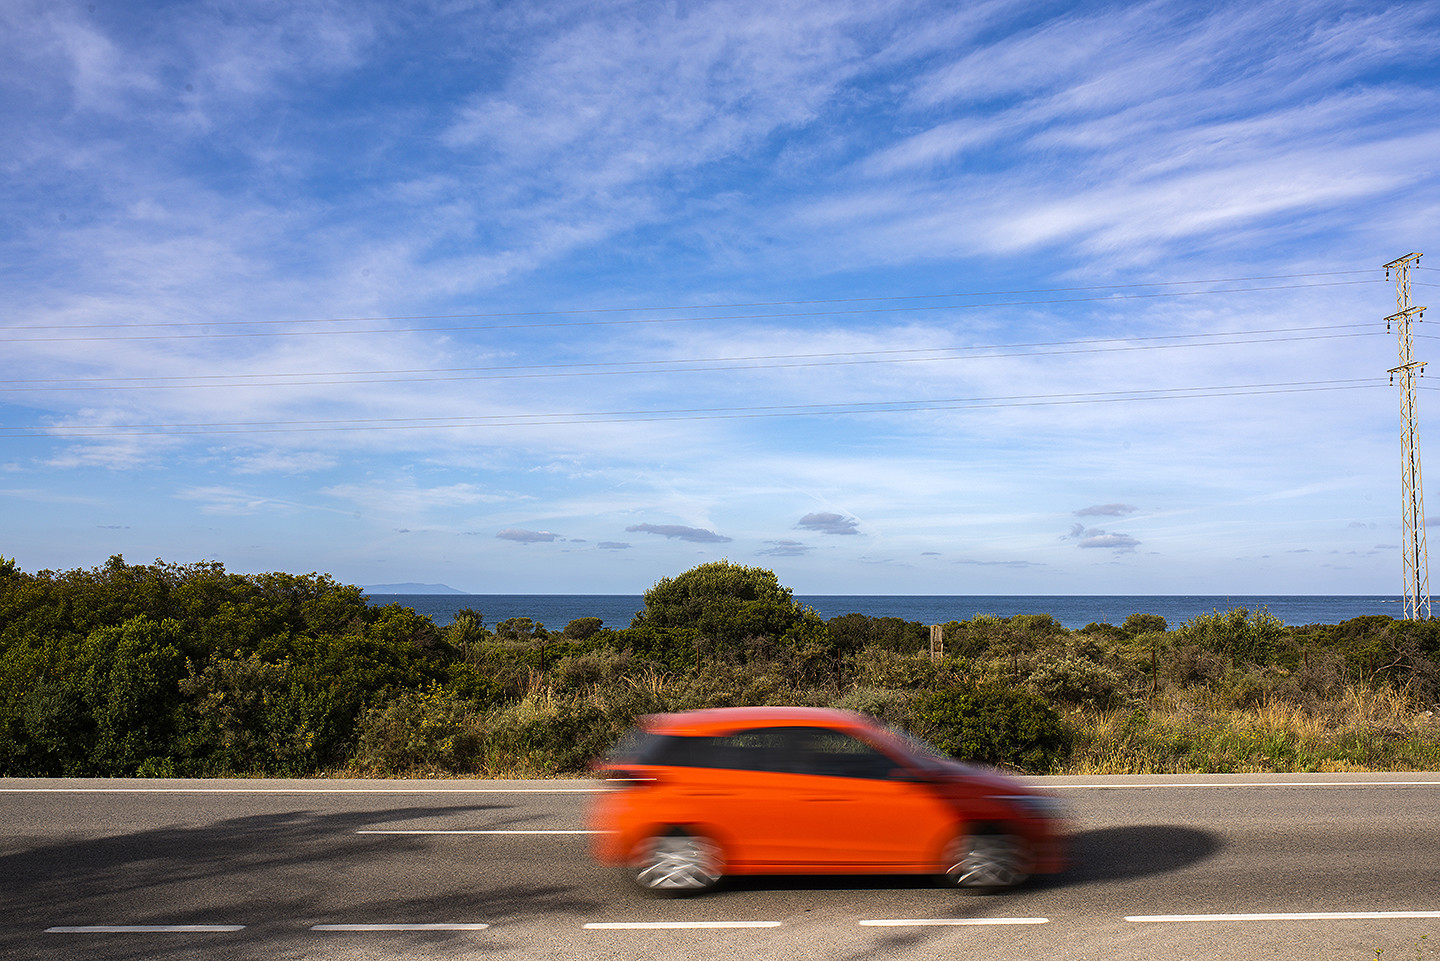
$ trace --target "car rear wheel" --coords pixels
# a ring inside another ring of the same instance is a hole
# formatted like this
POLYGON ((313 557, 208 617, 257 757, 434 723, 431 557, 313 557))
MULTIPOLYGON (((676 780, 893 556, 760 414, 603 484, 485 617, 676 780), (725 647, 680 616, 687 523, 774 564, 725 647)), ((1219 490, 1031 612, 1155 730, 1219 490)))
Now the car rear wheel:
POLYGON ((723 860, 720 847, 711 839, 678 828, 649 838, 637 846, 633 866, 635 882, 644 889, 665 894, 692 894, 708 890, 718 884, 723 872, 723 860))
POLYGON ((979 890, 996 890, 1017 886, 1028 878, 1029 855, 1028 847, 1022 838, 999 830, 981 829, 957 837, 947 846, 945 860, 947 881, 954 886, 979 890))

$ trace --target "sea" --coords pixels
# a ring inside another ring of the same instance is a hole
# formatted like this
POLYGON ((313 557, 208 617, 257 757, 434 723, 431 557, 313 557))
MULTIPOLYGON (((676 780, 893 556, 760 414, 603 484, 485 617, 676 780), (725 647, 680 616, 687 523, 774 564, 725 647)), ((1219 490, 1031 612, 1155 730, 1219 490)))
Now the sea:
MULTIPOLYGON (((1239 608, 1267 611, 1288 625, 1334 624, 1364 615, 1384 615, 1399 619, 1405 613, 1399 596, 1342 595, 795 595, 795 599, 827 619, 851 613, 936 624, 970 619, 981 613, 1007 617, 1020 614, 1048 614, 1069 630, 1093 623, 1119 624, 1132 613, 1160 615, 1172 629, 1202 614, 1239 608)), ((560 630, 577 617, 599 617, 607 628, 625 628, 644 606, 642 595, 596 594, 398 594, 366 593, 372 605, 400 604, 430 617, 437 626, 449 625, 461 608, 478 612, 487 628, 509 618, 528 617, 551 630, 560 630)))

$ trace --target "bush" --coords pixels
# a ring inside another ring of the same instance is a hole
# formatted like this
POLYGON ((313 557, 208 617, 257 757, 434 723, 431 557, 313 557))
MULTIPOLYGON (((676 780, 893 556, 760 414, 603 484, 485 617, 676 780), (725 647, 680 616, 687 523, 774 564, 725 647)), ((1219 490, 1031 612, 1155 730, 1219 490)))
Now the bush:
POLYGON ((1051 700, 1102 707, 1113 703, 1122 685, 1122 677, 1117 671, 1088 657, 1070 654, 1045 658, 1030 678, 1029 684, 1041 694, 1051 700))
POLYGON ((703 636, 725 645, 737 644, 749 637, 761 636, 779 638, 798 628, 807 620, 819 622, 818 616, 794 600, 790 589, 780 585, 775 574, 768 570, 720 561, 701 565, 674 578, 663 578, 644 594, 645 609, 632 620, 632 628, 693 628, 703 636))
MULTIPOLYGON (((906 621, 898 617, 873 617, 857 613, 852 613, 829 619, 827 623, 831 636, 837 648, 843 651, 855 651, 869 647, 882 647, 889 650, 907 653, 929 650, 929 627, 917 621, 906 621)), ((949 637, 947 633, 946 640, 948 645, 949 637)))
POLYGON ((1124 628, 1105 622, 1092 622, 1080 629, 1079 634, 1086 636, 1092 636, 1115 640, 1127 636, 1124 628))
POLYGON ((1230 658, 1234 666, 1245 664, 1267 665, 1273 662, 1285 633, 1284 622, 1263 608, 1253 612, 1241 607, 1197 616, 1184 624, 1180 629, 1181 636, 1205 649, 1230 658))
POLYGON ((488 715, 485 748, 487 773, 504 773, 526 776, 540 775, 544 776, 583 772, 591 761, 603 754, 629 725, 632 719, 625 716, 607 717, 599 706, 586 699, 528 695, 520 700, 493 711, 488 715))
POLYGON ((941 670, 941 664, 931 660, 929 653, 901 653, 884 648, 866 647, 849 658, 853 680, 857 686, 887 689, 910 688, 930 685, 941 670))
POLYGON ((912 691, 869 687, 859 687, 838 699, 832 706, 872 716, 896 727, 909 728, 911 723, 911 713, 915 695, 912 691))
POLYGON ((987 764, 1012 766, 1031 773, 1042 773, 1051 770, 1069 755, 1074 737, 1055 711, 1041 698, 1032 692, 1000 684, 988 683, 977 685, 958 685, 918 695, 912 715, 918 732, 956 758, 987 764))
POLYGON ((423 771, 444 771, 448 773, 472 773, 479 767, 485 738, 484 718, 474 703, 459 699, 435 684, 427 690, 402 694, 386 706, 369 710, 361 722, 359 744, 354 760, 359 767, 385 775, 395 775, 423 771))
POLYGON ((209 660, 200 668, 188 663, 189 675, 178 683, 186 704, 185 729, 175 745, 184 773, 193 776, 250 775, 295 775, 309 772, 315 765, 315 732, 300 714, 293 692, 290 661, 266 662, 256 654, 209 660))
POLYGON ((1168 627, 1165 617, 1159 615, 1142 613, 1134 613, 1126 617, 1121 626, 1122 630, 1133 636, 1149 633, 1163 633, 1167 631, 1168 627))
POLYGON ((588 639, 601 630, 603 623, 602 618, 590 616, 573 619, 567 624, 563 631, 563 636, 569 639, 582 641, 588 639))

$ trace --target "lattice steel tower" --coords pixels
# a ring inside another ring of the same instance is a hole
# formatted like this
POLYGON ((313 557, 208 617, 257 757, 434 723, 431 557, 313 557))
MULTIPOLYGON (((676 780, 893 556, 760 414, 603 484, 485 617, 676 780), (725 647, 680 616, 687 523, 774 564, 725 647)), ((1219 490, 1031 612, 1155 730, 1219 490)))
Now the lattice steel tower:
POLYGON ((1424 372, 1425 363, 1414 361, 1411 322, 1422 320, 1425 307, 1411 306, 1409 270, 1423 255, 1415 251, 1386 265, 1387 279, 1394 270, 1397 293, 1397 313, 1387 318, 1387 330, 1393 322, 1399 329, 1399 366, 1390 370, 1392 385, 1398 373, 1402 390, 1402 484, 1404 595, 1405 618, 1413 620, 1431 618, 1423 495, 1415 397, 1415 379, 1424 372))

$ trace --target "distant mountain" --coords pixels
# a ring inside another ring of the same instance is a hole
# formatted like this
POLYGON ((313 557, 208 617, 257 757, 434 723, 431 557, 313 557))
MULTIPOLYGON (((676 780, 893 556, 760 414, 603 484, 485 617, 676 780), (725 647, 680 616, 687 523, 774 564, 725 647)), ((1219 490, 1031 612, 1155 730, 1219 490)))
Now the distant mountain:
POLYGON ((467 593, 442 584, 402 583, 361 586, 363 591, 372 594, 454 594, 458 595, 467 593))

